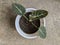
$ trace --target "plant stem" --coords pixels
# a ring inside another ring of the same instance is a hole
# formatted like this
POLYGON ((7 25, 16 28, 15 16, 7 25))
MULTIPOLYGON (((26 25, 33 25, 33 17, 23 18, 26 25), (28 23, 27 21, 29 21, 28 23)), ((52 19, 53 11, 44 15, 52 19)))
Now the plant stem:
POLYGON ((33 26, 34 25, 37 29, 38 28, 35 24, 31 22, 33 26))
POLYGON ((26 20, 29 21, 27 17, 24 15, 22 16, 25 17, 26 20))
POLYGON ((26 20, 30 22, 31 22, 31 24, 37 28, 38 28, 33 22, 29 21, 29 20, 24 14, 23 17, 25 17, 26 20))

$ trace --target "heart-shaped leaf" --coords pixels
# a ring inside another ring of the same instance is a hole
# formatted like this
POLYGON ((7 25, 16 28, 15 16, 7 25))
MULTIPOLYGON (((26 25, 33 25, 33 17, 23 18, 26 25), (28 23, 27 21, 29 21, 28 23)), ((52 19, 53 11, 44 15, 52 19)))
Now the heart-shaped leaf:
POLYGON ((25 11, 25 9, 21 4, 17 4, 16 3, 12 4, 12 8, 16 14, 20 15, 24 15, 25 11))
POLYGON ((48 12, 45 10, 35 10, 37 11, 33 11, 29 16, 29 19, 33 21, 34 20, 42 18, 47 16, 48 12))
POLYGON ((42 25, 39 29, 39 34, 41 38, 45 38, 46 36, 46 28, 43 26, 42 25))

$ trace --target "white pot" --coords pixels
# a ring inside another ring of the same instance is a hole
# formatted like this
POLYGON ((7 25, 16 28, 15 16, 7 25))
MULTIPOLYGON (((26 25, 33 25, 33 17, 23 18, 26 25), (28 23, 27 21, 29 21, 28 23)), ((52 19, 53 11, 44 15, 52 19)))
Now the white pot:
MULTIPOLYGON (((28 34, 22 31, 22 29, 20 27, 19 23, 21 16, 19 15, 17 15, 15 22, 15 26, 18 33, 23 37, 29 39, 37 38, 38 36, 38 31, 33 34, 28 34)), ((27 7, 26 12, 30 12, 37 9, 32 8, 28 8, 27 7)), ((44 24, 43 25, 45 26, 45 19, 43 17, 43 22, 44 24)))

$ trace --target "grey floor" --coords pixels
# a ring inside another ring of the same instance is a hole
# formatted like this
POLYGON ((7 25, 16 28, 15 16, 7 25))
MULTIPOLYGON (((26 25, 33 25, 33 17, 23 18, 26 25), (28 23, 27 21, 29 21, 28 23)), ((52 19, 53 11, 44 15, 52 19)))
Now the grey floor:
POLYGON ((14 26, 14 22, 16 15, 14 14, 13 13, 11 9, 11 4, 14 2, 16 2, 15 0, 0 0, 0 45, 60 45, 60 0, 17 0, 17 2, 17 3, 21 4, 27 8, 31 8, 30 7, 38 9, 44 9, 48 11, 49 12, 47 17, 45 18, 46 20, 46 30, 47 28, 46 32, 47 30, 47 35, 46 39, 42 39, 39 37, 35 39, 31 40, 26 39, 20 36, 17 32, 14 26))

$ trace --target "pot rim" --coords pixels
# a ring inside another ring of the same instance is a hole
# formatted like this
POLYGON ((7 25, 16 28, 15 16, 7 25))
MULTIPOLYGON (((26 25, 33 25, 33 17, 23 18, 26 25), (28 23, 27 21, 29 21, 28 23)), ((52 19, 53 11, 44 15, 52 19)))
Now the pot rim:
MULTIPOLYGON (((22 31, 22 29, 20 27, 19 23, 21 16, 19 15, 17 15, 15 22, 15 27, 16 29, 19 34, 20 35, 25 38, 29 39, 33 39, 38 37, 38 31, 32 34, 28 34, 22 31)), ((34 8, 26 8, 26 12, 30 12, 34 10, 38 10, 34 8)), ((43 18, 43 19, 44 24, 42 25, 46 26, 45 23, 45 18, 43 18)))

